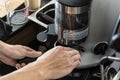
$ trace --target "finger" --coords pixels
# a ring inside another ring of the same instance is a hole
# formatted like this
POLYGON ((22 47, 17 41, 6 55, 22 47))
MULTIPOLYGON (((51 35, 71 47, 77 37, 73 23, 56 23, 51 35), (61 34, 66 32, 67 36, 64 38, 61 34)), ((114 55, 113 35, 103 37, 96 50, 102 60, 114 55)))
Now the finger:
POLYGON ((70 60, 74 62, 73 63, 78 60, 80 61, 80 55, 76 55, 71 58, 73 60, 70 60))
POLYGON ((15 67, 17 68, 15 69, 19 69, 25 66, 27 64, 23 63, 20 63, 22 64, 17 63, 15 67))
POLYGON ((15 66, 16 62, 16 61, 12 59, 7 57, 8 56, 3 55, 5 56, 1 55, 0 54, 1 58, 0 60, 4 63, 11 66, 15 66))
POLYGON ((26 53, 25 51, 26 54, 25 55, 26 57, 30 57, 35 58, 33 57, 38 57, 43 53, 39 51, 39 52, 36 51, 31 48, 25 46, 21 46, 25 49, 26 53))
POLYGON ((80 54, 77 50, 73 50, 71 51, 66 52, 68 53, 68 56, 69 54, 72 58, 72 56, 80 54))
POLYGON ((73 63, 73 68, 75 68, 80 65, 80 61, 78 60, 73 63))
POLYGON ((16 63, 16 60, 15 60, 8 58, 4 58, 6 59, 2 60, 2 62, 8 65, 13 66, 15 67, 16 63))
POLYGON ((11 66, 15 66, 16 64, 16 60, 10 58, 6 56, 1 55, 2 58, 1 59, 2 62, 6 64, 11 66))
POLYGON ((73 50, 73 49, 69 47, 59 46, 54 47, 57 48, 61 50, 65 50, 69 51, 73 50))
POLYGON ((75 50, 72 48, 68 47, 64 47, 65 50, 70 51, 75 50))
POLYGON ((75 54, 72 58, 74 59, 72 60, 76 60, 80 59, 80 55, 78 54, 76 56, 75 54))
POLYGON ((21 46, 28 51, 35 51, 33 49, 25 46, 21 46))
POLYGON ((18 63, 18 65, 17 63, 15 67, 17 68, 15 69, 20 69, 21 67, 22 66, 18 63))
POLYGON ((21 66, 23 67, 27 65, 26 63, 22 63, 21 66))
POLYGON ((38 57, 43 54, 41 53, 43 52, 38 51, 40 52, 35 51, 31 51, 31 52, 26 51, 25 57, 26 56, 27 57, 36 58, 34 57, 38 57))

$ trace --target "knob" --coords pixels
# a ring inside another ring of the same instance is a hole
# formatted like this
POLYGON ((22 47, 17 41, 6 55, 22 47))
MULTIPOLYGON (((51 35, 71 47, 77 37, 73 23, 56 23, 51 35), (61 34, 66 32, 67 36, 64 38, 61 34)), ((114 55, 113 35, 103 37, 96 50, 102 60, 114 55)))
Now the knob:
POLYGON ((108 47, 108 43, 106 42, 100 42, 98 43, 94 46, 92 50, 93 52, 94 53, 98 55, 100 54, 104 55, 108 47))

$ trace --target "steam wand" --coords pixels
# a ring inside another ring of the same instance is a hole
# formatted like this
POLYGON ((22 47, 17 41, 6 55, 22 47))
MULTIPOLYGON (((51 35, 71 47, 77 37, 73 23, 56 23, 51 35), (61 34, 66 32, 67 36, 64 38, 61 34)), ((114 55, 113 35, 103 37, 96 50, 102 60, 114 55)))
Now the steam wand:
MULTIPOLYGON (((106 56, 102 58, 100 62, 101 76, 101 80, 109 80, 106 78, 105 77, 104 74, 105 76, 104 69, 104 63, 108 61, 116 61, 120 62, 120 57, 116 57, 106 56)), ((117 34, 113 36, 110 44, 110 48, 114 49, 116 52, 120 52, 120 34, 117 34)))

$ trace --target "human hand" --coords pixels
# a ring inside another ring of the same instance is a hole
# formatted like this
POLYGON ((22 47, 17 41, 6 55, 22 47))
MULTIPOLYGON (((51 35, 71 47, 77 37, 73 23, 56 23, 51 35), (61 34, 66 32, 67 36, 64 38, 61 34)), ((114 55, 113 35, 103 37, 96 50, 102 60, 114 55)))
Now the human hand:
POLYGON ((4 50, 1 52, 0 56, 0 60, 4 63, 9 65, 14 66, 18 68, 20 68, 26 65, 25 63, 20 63, 22 64, 17 63, 16 59, 17 61, 17 59, 21 59, 25 57, 29 57, 33 58, 38 57, 43 53, 39 52, 38 52, 26 46, 18 45, 13 45, 5 44, 4 50))
POLYGON ((71 71, 72 73, 72 70, 80 64, 80 55, 78 51, 67 47, 58 46, 48 51, 38 58, 36 62, 35 60, 36 65, 38 68, 40 75, 41 73, 44 78, 44 79, 48 80, 46 79, 56 79, 64 76, 70 73, 71 71))

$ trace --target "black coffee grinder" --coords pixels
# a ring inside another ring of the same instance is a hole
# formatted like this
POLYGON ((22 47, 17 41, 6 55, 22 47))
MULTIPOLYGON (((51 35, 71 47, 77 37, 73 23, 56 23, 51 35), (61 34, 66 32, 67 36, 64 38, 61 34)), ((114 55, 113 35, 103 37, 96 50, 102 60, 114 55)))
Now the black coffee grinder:
POLYGON ((55 31, 58 35, 58 39, 57 40, 59 44, 66 46, 71 46, 69 47, 77 46, 81 43, 84 42, 88 35, 89 31, 89 26, 88 28, 89 20, 89 14, 90 10, 91 0, 56 0, 55 3, 55 31))

